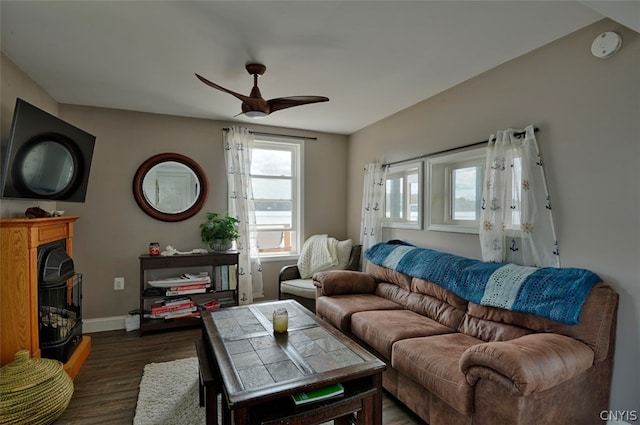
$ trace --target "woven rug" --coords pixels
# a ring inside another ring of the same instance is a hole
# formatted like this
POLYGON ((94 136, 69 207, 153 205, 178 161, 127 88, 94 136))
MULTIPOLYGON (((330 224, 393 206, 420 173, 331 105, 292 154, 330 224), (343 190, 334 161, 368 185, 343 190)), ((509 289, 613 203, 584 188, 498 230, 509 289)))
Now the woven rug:
MULTIPOLYGON (((197 357, 183 359, 160 363, 150 363, 145 366, 139 388, 139 392, 133 425, 205 425, 205 408, 199 406, 198 382, 198 362, 197 357)), ((320 425, 333 425, 334 421, 328 421, 320 425)), ((218 412, 220 412, 220 401, 218 397, 218 412)))
POLYGON ((199 407, 198 390, 198 364, 197 357, 161 363, 152 363, 145 366, 141 381, 133 425, 205 425, 205 408, 199 407))

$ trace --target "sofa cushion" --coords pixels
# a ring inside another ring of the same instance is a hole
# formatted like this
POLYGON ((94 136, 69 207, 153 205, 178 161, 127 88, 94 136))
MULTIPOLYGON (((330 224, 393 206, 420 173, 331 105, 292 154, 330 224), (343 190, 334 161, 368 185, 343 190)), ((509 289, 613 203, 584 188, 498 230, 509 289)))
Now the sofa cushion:
POLYGON ((333 295, 358 294, 374 293, 376 286, 376 282, 371 276, 360 272, 347 270, 335 271, 330 271, 318 272, 313 275, 313 280, 316 287, 320 288, 321 294, 326 296, 333 295))
POLYGON ((355 294, 349 295, 324 296, 316 298, 316 314, 335 327, 340 330, 347 333, 351 333, 351 318, 354 313, 363 311, 374 310, 386 310, 403 309, 403 307, 391 301, 372 294, 355 294))
POLYGON ((593 288, 582 309, 579 323, 575 325, 567 325, 547 319, 524 313, 510 311, 494 307, 483 306, 470 302, 468 306, 468 314, 471 318, 465 320, 465 325, 458 330, 474 335, 486 341, 498 341, 511 339, 522 335, 530 331, 561 334, 574 338, 588 345, 595 353, 595 361, 601 361, 607 357, 613 349, 610 338, 612 332, 616 324, 616 315, 619 295, 609 286, 603 283, 598 283, 593 288), (496 327, 502 324, 506 325, 499 332, 496 327), (521 328, 525 331, 518 333, 514 326, 521 328), (475 328, 474 332, 469 330, 475 328))
MULTIPOLYGON (((470 302, 470 313, 465 315, 457 330, 463 333, 469 335, 487 342, 502 341, 508 341, 532 333, 529 329, 505 323, 496 322, 472 316, 471 310, 475 313, 475 307, 482 307, 470 302)), ((519 315, 524 313, 515 313, 519 315)))
POLYGON ((407 306, 408 300, 411 295, 411 292, 401 287, 394 284, 383 282, 381 282, 376 285, 374 293, 378 296, 383 298, 388 299, 406 308, 407 306))
POLYGON ((397 341, 408 338, 451 333, 452 329, 422 315, 406 310, 378 310, 360 312, 353 314, 351 320, 351 333, 367 344, 388 360, 391 358, 392 345, 397 341))
POLYGON ((406 308, 420 314, 428 317, 452 329, 457 329, 459 325, 465 316, 465 312, 445 302, 431 296, 417 293, 411 293, 407 299, 405 304, 406 308))
POLYGON ((280 292, 289 294, 304 298, 308 298, 313 299, 316 297, 316 288, 314 284, 312 279, 294 279, 281 282, 280 287, 280 292))
POLYGON ((459 360, 463 353, 470 347, 484 342, 470 336, 459 333, 452 333, 443 335, 438 335, 400 340, 393 345, 391 361, 392 366, 400 372, 413 379, 442 400, 464 415, 470 415, 473 411, 473 387, 467 381, 459 366, 459 360))
POLYGON ((411 284, 411 291, 417 293, 427 295, 447 303, 459 310, 466 311, 468 303, 468 301, 441 286, 426 280, 418 278, 413 278, 411 284))
POLYGON ((376 281, 381 282, 386 282, 394 284, 408 291, 411 290, 411 284, 412 278, 409 276, 388 268, 379 266, 367 261, 366 272, 373 277, 376 281))

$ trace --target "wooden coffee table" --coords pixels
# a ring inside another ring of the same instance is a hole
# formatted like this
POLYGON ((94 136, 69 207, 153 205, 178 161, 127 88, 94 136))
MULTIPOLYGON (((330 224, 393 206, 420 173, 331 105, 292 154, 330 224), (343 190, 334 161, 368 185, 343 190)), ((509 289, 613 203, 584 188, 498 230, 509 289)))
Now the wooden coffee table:
POLYGON ((382 361, 318 318, 295 301, 288 300, 222 309, 218 311, 203 313, 203 341, 216 377, 213 384, 209 383, 206 399, 207 409, 207 424, 217 423, 216 394, 222 393, 222 423, 230 423, 232 415, 235 425, 256 424, 314 424, 335 419, 335 424, 350 423, 353 418, 358 424, 380 425, 382 420, 382 373, 386 366, 382 361), (340 382, 345 390, 343 396, 299 406, 294 405, 291 395, 326 386, 340 382), (272 330, 272 313, 277 306, 286 308, 289 315, 289 328, 286 334, 274 334, 272 330))

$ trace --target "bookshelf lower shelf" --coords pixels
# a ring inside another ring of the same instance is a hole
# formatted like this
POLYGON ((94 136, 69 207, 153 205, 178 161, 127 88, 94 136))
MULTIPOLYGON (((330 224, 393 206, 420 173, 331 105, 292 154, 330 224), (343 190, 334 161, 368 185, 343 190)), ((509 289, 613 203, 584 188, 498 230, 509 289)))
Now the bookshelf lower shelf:
MULTIPOLYGON (((166 329, 171 329, 201 326, 202 323, 201 318, 194 318, 188 317, 186 318, 160 319, 158 318, 142 318, 140 326, 140 333, 151 332, 166 329)), ((218 308, 223 308, 237 305, 235 297, 235 291, 218 291, 201 294, 195 294, 187 295, 197 304, 201 304, 215 298, 218 302, 218 308)), ((167 299, 176 298, 181 298, 178 296, 171 297, 151 296, 143 296, 142 299, 151 302, 167 299)))
MULTIPOLYGON (((149 287, 147 278, 150 271, 161 269, 175 269, 177 274, 182 274, 181 270, 195 267, 199 269, 210 268, 210 276, 215 277, 220 268, 227 270, 232 266, 235 271, 235 281, 237 282, 237 273, 238 256, 237 252, 227 252, 221 253, 212 252, 204 254, 193 254, 170 256, 155 256, 143 255, 139 257, 140 263, 140 310, 142 314, 140 324, 140 334, 147 332, 188 327, 201 326, 202 322, 200 318, 187 317, 168 319, 153 319, 144 317, 144 312, 149 311, 152 304, 157 301, 178 298, 183 295, 168 296, 164 295, 146 295, 145 290, 149 287)), ((238 305, 237 289, 218 290, 195 294, 188 294, 184 295, 189 297, 198 305, 202 305, 208 300, 217 299, 220 308, 238 305)), ((216 282, 212 282, 214 288, 219 289, 215 286, 216 282)))
POLYGON ((140 329, 141 333, 162 330, 191 327, 201 326, 202 321, 198 318, 178 318, 176 319, 165 320, 163 319, 144 319, 141 321, 141 325, 140 329))

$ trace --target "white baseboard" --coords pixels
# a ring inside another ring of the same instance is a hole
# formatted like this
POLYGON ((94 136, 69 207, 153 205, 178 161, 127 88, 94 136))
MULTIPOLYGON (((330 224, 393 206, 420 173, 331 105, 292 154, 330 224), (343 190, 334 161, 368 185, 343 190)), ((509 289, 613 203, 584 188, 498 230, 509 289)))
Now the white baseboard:
POLYGON ((83 333, 91 333, 108 331, 125 329, 125 318, 128 316, 115 316, 111 317, 107 317, 90 319, 83 319, 82 322, 83 329, 83 333))

